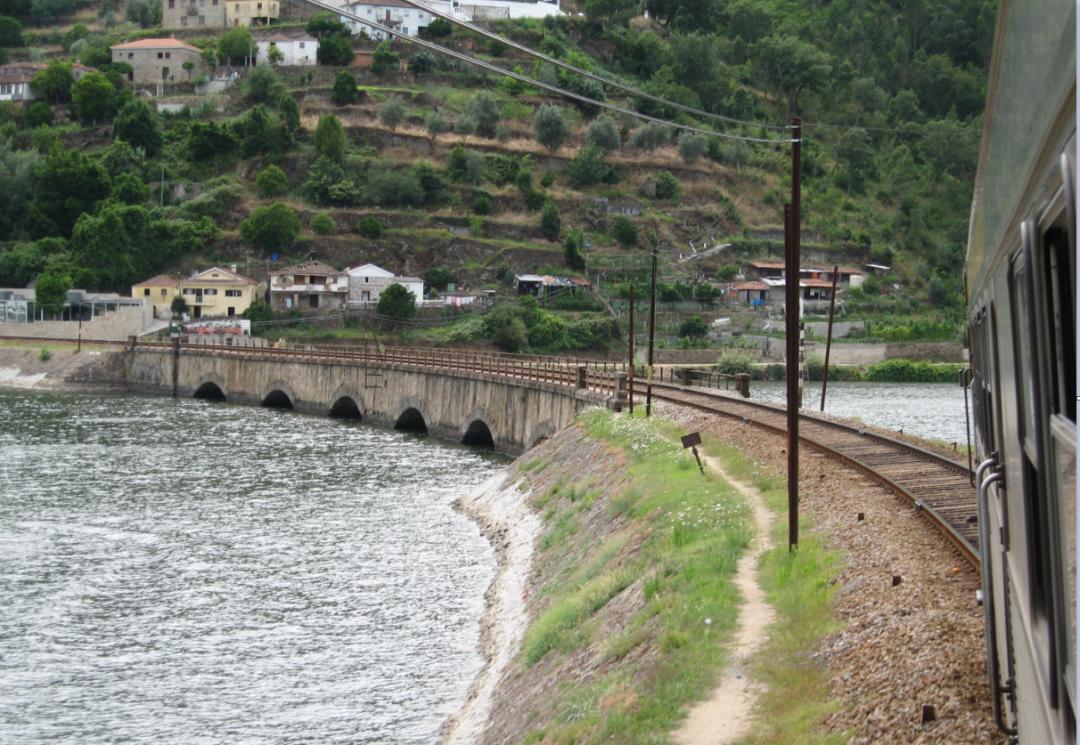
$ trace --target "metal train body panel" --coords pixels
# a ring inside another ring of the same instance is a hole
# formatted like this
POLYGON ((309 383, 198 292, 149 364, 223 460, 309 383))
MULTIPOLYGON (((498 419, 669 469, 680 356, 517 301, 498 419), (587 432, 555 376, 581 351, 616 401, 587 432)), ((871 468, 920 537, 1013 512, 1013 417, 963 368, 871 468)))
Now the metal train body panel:
POLYGON ((988 667, 994 689, 995 714, 1002 729, 1021 743, 1076 743, 1076 341, 1075 156, 1076 6, 1064 0, 1029 0, 1020 4, 1006 1, 999 6, 978 174, 973 199, 966 270, 978 459, 981 464, 979 500, 983 593, 987 619, 988 667))

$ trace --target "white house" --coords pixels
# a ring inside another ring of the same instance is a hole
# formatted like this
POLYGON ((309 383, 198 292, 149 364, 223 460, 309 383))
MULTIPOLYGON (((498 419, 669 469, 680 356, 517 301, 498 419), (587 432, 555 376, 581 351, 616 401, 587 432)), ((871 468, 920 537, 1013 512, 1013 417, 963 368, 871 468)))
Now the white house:
MULTIPOLYGON (((0 66, 0 101, 31 101, 37 98, 30 85, 32 78, 39 72, 46 69, 47 65, 43 63, 13 63, 0 66)), ((72 69, 72 75, 75 80, 81 79, 83 75, 94 70, 81 64, 75 64, 72 69)))
MULTIPOLYGON (((433 18, 430 13, 419 9, 413 5, 402 0, 354 0, 343 5, 344 10, 361 18, 395 29, 408 36, 417 36, 420 28, 428 26, 433 18)), ((341 16, 340 20, 351 28, 353 33, 364 31, 370 38, 378 40, 384 38, 384 33, 346 16, 341 16)))
POLYGON ((377 302, 381 293, 387 289, 391 284, 399 284, 412 292, 418 305, 423 301, 424 291, 423 280, 416 277, 398 276, 371 263, 360 266, 346 269, 349 288, 349 305, 356 306, 366 306, 377 302))
POLYGON ((282 55, 281 65, 293 66, 306 65, 315 65, 317 61, 317 54, 319 43, 314 37, 305 34, 293 37, 283 33, 276 33, 268 37, 256 39, 258 64, 269 64, 269 50, 275 46, 282 55))

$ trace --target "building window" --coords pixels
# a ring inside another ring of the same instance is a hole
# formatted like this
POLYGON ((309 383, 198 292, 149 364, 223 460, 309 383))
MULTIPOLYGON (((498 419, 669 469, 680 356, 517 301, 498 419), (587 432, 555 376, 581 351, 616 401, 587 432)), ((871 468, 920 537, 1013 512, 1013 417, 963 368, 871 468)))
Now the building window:
POLYGON ((228 289, 224 292, 226 297, 242 297, 242 291, 234 289, 228 289))
POLYGON ((215 296, 219 293, 218 292, 216 288, 208 288, 204 290, 204 294, 210 296, 215 296))
POLYGON ((149 288, 144 288, 144 296, 150 296, 151 291, 150 290, 149 288))
POLYGON ((133 60, 135 55, 134 54, 133 52, 129 52, 128 54, 128 58, 129 60, 133 60))
POLYGON ((262 9, 263 5, 261 2, 257 4, 257 8, 260 12, 262 9))
POLYGON ((163 55, 164 56, 162 52, 158 52, 157 54, 157 58, 159 59, 163 59, 163 55))
POLYGON ((166 59, 170 59, 171 57, 171 52, 165 52, 165 57, 166 59))
POLYGON ((198 25, 203 26, 205 25, 205 16, 201 14, 198 18, 198 25))
POLYGON ((161 296, 163 297, 167 297, 167 292, 168 292, 166 288, 162 288, 160 291, 161 296))
POLYGON ((305 42, 301 41, 300 43, 299 41, 299 47, 300 49, 304 49, 305 47, 305 42))
MULTIPOLYGON (((185 28, 188 24, 188 18, 187 16, 183 16, 182 18, 181 16, 181 25, 185 28)), ((161 57, 160 53, 158 54, 159 58, 161 57)))
POLYGON ((174 9, 175 7, 175 0, 169 0, 168 5, 169 9, 174 9))
POLYGON ((194 295, 195 293, 194 289, 192 288, 183 288, 182 290, 182 294, 185 295, 194 295))

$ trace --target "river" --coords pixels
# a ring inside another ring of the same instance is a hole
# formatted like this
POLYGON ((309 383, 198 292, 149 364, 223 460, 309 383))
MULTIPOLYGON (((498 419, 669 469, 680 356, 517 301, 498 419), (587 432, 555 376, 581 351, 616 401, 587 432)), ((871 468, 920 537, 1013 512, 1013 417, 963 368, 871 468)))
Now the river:
MULTIPOLYGON (((915 383, 829 382, 826 399, 826 413, 840 417, 857 418, 869 424, 949 443, 957 442, 962 448, 966 442, 964 400, 963 389, 957 384, 915 383)), ((751 386, 751 398, 781 403, 786 401, 786 388, 783 382, 766 382, 752 381, 751 386)), ((811 381, 805 387, 805 410, 812 413, 819 411, 821 383, 811 381)))
POLYGON ((496 570, 494 553, 475 525, 450 504, 505 466, 505 458, 347 421, 200 401, 106 395, 0 392, 0 680, 0 743, 241 743, 296 742, 340 743, 433 742, 444 719, 458 708, 482 663, 478 647, 484 593, 496 570))

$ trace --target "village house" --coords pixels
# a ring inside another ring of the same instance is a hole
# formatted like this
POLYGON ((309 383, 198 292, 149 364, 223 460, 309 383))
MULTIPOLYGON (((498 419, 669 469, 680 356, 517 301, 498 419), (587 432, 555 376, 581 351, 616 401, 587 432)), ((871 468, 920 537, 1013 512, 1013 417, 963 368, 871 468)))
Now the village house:
POLYGON ((560 277, 549 275, 522 274, 514 276, 514 286, 518 295, 531 295, 541 299, 559 292, 592 291, 592 285, 588 280, 570 277, 560 277))
MULTIPOLYGON (((760 280, 774 279, 781 279, 785 277, 785 262, 776 260, 755 260, 749 264, 760 280)), ((860 270, 849 267, 839 267, 837 283, 839 288, 856 287, 861 286, 865 278, 865 274, 860 270)), ((824 280, 831 286, 833 275, 832 269, 826 269, 811 267, 800 267, 800 280, 824 280)))
MULTIPOLYGON (((13 63, 0 66, 0 101, 27 102, 35 100, 37 96, 32 89, 31 82, 34 76, 47 67, 45 63, 13 63)), ((80 64, 74 64, 72 72, 74 80, 78 80, 93 69, 80 64)))
POLYGON ((138 84, 148 84, 186 82, 192 78, 195 70, 201 63, 201 50, 174 38, 159 38, 155 39, 145 39, 111 46, 113 63, 126 63, 132 67, 132 72, 128 72, 128 81, 138 84), (184 68, 185 63, 191 63, 189 70, 184 68))
POLYGON ((227 317, 241 315, 258 297, 258 282, 238 273, 234 266, 229 268, 215 267, 194 273, 190 277, 180 278, 167 275, 159 275, 132 286, 132 297, 145 299, 152 303, 154 318, 170 318, 172 314, 171 306, 174 298, 179 295, 185 300, 190 318, 227 317))
MULTIPOLYGON (((420 29, 428 26, 433 18, 431 14, 401 0, 355 0, 342 5, 344 11, 391 28, 409 36, 417 36, 420 29)), ((372 39, 381 40, 386 34, 343 15, 340 20, 348 26, 353 33, 364 32, 372 39)))
POLYGON ((293 36, 279 32, 268 37, 256 39, 258 64, 270 64, 269 54, 271 49, 275 48, 283 55, 279 64, 288 66, 313 65, 317 63, 318 40, 308 34, 302 34, 293 36))
POLYGON ((310 260, 279 270, 270 272, 270 300, 272 309, 276 311, 287 310, 340 309, 345 307, 349 296, 349 276, 345 273, 318 261, 310 260))
POLYGON ((349 306, 367 306, 378 302, 380 295, 392 284, 400 284, 413 294, 418 305, 424 300, 424 287, 423 280, 416 277, 398 276, 371 263, 347 269, 349 294, 348 301, 349 306))
POLYGON ((220 28, 259 25, 264 25, 279 17, 279 0, 162 0, 162 27, 168 29, 193 28, 220 28))

